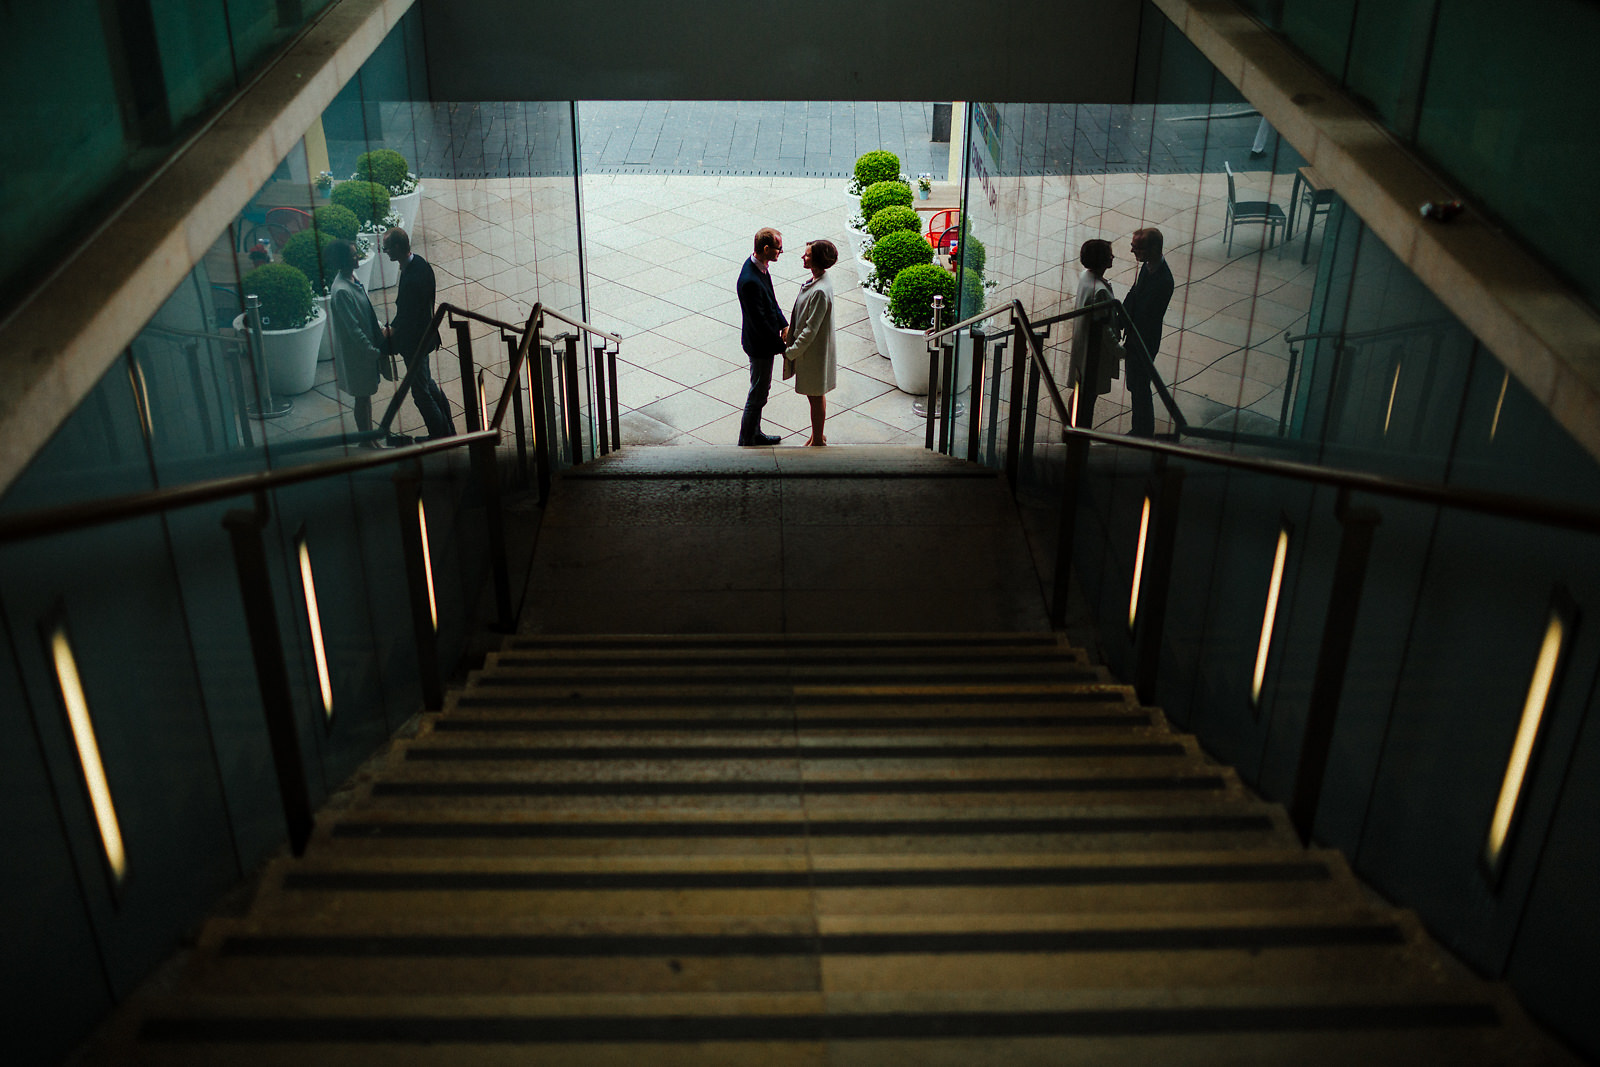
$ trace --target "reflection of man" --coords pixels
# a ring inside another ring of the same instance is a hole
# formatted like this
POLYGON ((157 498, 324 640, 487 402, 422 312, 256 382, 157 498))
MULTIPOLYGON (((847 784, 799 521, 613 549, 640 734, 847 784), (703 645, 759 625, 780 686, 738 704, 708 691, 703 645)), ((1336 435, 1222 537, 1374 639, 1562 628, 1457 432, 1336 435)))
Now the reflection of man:
POLYGON ((1162 255, 1164 243, 1162 232, 1154 228, 1144 228, 1135 232, 1132 238, 1132 252, 1139 265, 1134 282, 1123 302, 1134 336, 1126 336, 1126 382, 1132 408, 1131 435, 1154 436, 1154 425, 1151 376, 1150 369, 1159 347, 1164 317, 1174 291, 1173 277, 1162 255), (1139 357, 1141 352, 1148 354, 1150 363, 1139 357))
MULTIPOLYGON (((357 429, 364 433, 372 429, 371 397, 376 390, 379 376, 378 360, 387 360, 382 332, 368 294, 354 276, 357 260, 354 246, 350 241, 336 240, 327 245, 326 262, 337 272, 330 286, 329 308, 331 313, 332 347, 338 388, 354 397, 353 414, 357 429)), ((375 440, 363 440, 360 447, 379 447, 375 440)))
POLYGON ((403 357, 409 373, 414 362, 421 362, 412 377, 411 397, 432 439, 454 435, 448 399, 429 373, 429 355, 441 345, 440 335, 432 325, 435 303, 435 277, 431 266, 420 256, 411 252, 409 237, 404 229, 396 227, 387 231, 382 238, 382 250, 389 259, 401 266, 393 322, 384 331, 390 351, 403 357))
POLYGON ((754 240, 754 253, 743 263, 736 290, 742 313, 741 345, 750 362, 750 386, 738 437, 738 445, 775 445, 782 439, 778 436, 763 433, 760 428, 761 413, 769 395, 774 357, 785 348, 781 335, 787 324, 777 300, 768 268, 782 253, 782 234, 768 226, 757 231, 754 240))

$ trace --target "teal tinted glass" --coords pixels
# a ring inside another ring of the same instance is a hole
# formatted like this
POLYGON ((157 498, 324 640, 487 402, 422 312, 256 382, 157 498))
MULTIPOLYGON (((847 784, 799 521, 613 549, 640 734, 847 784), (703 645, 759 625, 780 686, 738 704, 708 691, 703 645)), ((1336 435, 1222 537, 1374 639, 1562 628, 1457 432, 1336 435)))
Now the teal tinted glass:
POLYGON ((235 61, 241 71, 246 70, 295 33, 305 21, 327 4, 325 0, 226 0, 228 25, 232 33, 235 61))
POLYGON ((5 5, 0 14, 0 92, 11 105, 0 110, 0 143, 6 145, 6 164, 0 171, 0 268, 0 292, 14 295, 38 282, 25 268, 56 258, 46 247, 57 232, 74 224, 74 215, 122 170, 133 148, 125 135, 100 4, 92 0, 65 0, 51 5, 5 5))
POLYGON ((1566 273, 1591 300, 1600 299, 1600 279, 1592 269, 1592 249, 1600 235, 1600 214, 1581 202, 1587 190, 1583 180, 1600 169, 1600 144, 1591 133, 1600 119, 1600 96, 1594 89, 1593 58, 1600 41, 1600 9, 1582 0, 1545 0, 1534 14, 1508 17, 1504 5, 1485 0, 1447 0, 1441 5, 1418 134, 1418 144, 1566 273))
POLYGON ((1384 122, 1408 138, 1414 134, 1431 21, 1438 0, 1388 0, 1384 3, 1367 3, 1358 7, 1346 70, 1346 85, 1351 93, 1371 107, 1384 122))
POLYGON ((1282 12, 1281 30, 1290 40, 1325 70, 1337 76, 1343 74, 1351 27, 1357 5, 1355 0, 1285 0, 1282 12))
POLYGON ((166 84, 168 104, 173 125, 179 127, 233 90, 235 83, 235 73, 226 17, 222 5, 215 3, 190 3, 186 4, 153 4, 151 10, 158 46, 162 75, 166 84))

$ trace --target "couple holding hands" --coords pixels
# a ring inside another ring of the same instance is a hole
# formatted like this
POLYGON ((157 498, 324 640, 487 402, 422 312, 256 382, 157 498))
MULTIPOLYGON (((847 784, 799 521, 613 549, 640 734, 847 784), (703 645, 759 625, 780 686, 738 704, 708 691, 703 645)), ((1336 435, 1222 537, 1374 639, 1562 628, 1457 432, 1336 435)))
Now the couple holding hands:
POLYGON ((825 394, 836 385, 836 352, 833 318, 833 288, 826 272, 839 260, 836 246, 828 239, 808 242, 801 260, 812 276, 801 287, 787 321, 778 303, 769 268, 783 252, 783 234, 767 226, 755 233, 753 254, 743 263, 736 289, 742 313, 741 345, 750 362, 750 386, 739 432, 738 445, 767 446, 779 444, 781 437, 760 431, 761 412, 769 396, 775 356, 784 356, 784 380, 794 379, 796 392, 808 396, 812 431, 806 446, 825 446, 824 425, 826 410, 825 394))

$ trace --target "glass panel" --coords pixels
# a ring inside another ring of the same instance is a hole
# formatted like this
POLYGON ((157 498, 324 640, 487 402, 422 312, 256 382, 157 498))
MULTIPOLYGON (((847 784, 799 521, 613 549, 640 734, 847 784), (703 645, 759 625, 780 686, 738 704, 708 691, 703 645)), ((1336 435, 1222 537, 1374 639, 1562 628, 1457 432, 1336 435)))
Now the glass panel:
POLYGON ((1432 18, 1438 0, 1387 0, 1383 3, 1359 4, 1346 72, 1348 91, 1374 109, 1380 118, 1404 137, 1414 136, 1432 18))
POLYGON ((1281 32, 1325 70, 1337 77, 1343 74, 1357 0, 1285 0, 1282 6, 1281 32))
POLYGON ((125 136, 111 56, 97 0, 68 0, 50 5, 6 5, 0 15, 0 94, 11 103, 0 116, 0 142, 8 146, 6 164, 0 171, 0 231, 7 235, 0 247, 0 300, 7 304, 40 280, 42 267, 52 266, 64 249, 50 245, 59 232, 78 226, 77 214, 121 172, 133 147, 125 136))
POLYGON ((304 22, 325 6, 328 0, 225 0, 228 25, 232 33, 235 62, 241 71, 248 71, 272 49, 295 34, 304 22))
POLYGON ((165 81, 172 124, 176 129, 232 91, 236 86, 235 70, 226 14, 221 4, 212 3, 161 4, 150 4, 159 50, 160 70, 165 81))
POLYGON ((1584 179, 1600 168, 1600 144, 1589 133, 1600 120, 1600 99, 1593 90, 1592 58, 1600 39, 1600 8, 1580 0, 1547 0, 1535 16, 1508 18, 1504 6, 1485 0, 1445 0, 1441 5, 1418 136, 1420 145, 1556 264, 1592 300, 1600 300, 1600 277, 1591 268, 1589 251, 1600 238, 1600 213, 1580 207, 1584 179))

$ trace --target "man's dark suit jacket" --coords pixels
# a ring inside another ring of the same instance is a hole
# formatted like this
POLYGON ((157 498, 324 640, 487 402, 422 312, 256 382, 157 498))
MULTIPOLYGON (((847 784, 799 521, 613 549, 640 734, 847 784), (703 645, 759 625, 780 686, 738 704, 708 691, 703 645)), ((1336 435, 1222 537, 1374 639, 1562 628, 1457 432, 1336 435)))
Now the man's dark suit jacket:
POLYGON ((417 353, 419 343, 425 330, 430 334, 423 355, 440 347, 440 337, 437 330, 430 327, 435 305, 435 276, 431 266, 419 255, 414 253, 401 271, 396 298, 396 313, 391 323, 393 351, 409 362, 417 353))
MULTIPOLYGON (((1133 285, 1123 300, 1124 309, 1151 357, 1159 351, 1164 317, 1174 292, 1174 280, 1171 272, 1164 259, 1152 266, 1141 265, 1133 285)), ((1137 344, 1130 339, 1127 343, 1131 346, 1137 344)))
POLYGON ((747 355, 753 357, 776 355, 785 349, 780 333, 788 324, 776 299, 770 275, 756 266, 752 259, 747 257, 737 283, 736 290, 742 313, 741 346, 747 355))

